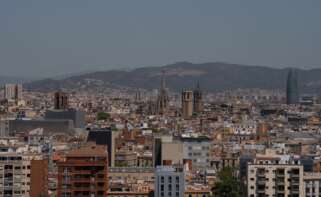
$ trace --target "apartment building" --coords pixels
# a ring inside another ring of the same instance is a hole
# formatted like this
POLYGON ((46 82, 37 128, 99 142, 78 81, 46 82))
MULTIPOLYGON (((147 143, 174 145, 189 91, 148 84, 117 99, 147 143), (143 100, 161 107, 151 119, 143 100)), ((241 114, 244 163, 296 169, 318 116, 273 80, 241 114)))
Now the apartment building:
POLYGON ((253 197, 288 197, 288 196, 295 197, 304 197, 303 172, 303 166, 294 164, 295 165, 289 164, 249 164, 248 167, 247 188, 248 186, 248 196, 253 197))
POLYGON ((185 187, 185 176, 184 171, 182 167, 166 166, 157 166, 155 174, 155 197, 184 197, 185 187))
POLYGON ((183 158, 186 159, 191 160, 192 162, 193 169, 202 169, 210 167, 211 141, 208 137, 205 136, 191 137, 184 136, 180 138, 183 144, 183 158))
POLYGON ((86 196, 105 197, 107 196, 108 182, 108 157, 107 150, 105 146, 92 145, 73 150, 68 153, 63 160, 57 163, 58 169, 58 178, 57 197, 86 196))
POLYGON ((321 196, 321 173, 317 173, 315 172, 313 173, 305 173, 303 179, 304 183, 304 187, 305 195, 307 197, 317 197, 321 196))
POLYGON ((47 177, 48 168, 45 168, 46 161, 42 160, 41 156, 37 155, 33 155, 21 154, 13 152, 11 153, 0 153, 0 196, 20 197, 22 196, 26 197, 33 196, 45 195, 47 191, 46 189, 48 184, 47 177), (38 184, 35 185, 31 185, 31 179, 38 184), (36 166, 40 167, 43 169, 33 170, 36 166))

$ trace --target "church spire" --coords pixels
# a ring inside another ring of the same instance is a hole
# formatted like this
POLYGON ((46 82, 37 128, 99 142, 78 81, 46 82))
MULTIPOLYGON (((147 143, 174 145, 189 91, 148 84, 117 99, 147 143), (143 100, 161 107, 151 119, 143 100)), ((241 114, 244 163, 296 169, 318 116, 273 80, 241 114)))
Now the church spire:
POLYGON ((165 84, 165 70, 163 70, 162 73, 161 82, 161 86, 159 92, 158 99, 157 103, 158 101, 158 113, 164 115, 166 113, 168 106, 169 99, 165 84))

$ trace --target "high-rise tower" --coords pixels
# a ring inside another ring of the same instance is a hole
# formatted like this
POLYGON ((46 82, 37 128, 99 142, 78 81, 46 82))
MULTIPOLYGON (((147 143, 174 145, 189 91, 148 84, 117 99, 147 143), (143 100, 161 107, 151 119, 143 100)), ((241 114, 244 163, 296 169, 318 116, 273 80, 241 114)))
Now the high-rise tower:
POLYGON ((190 91, 186 90, 182 92, 182 117, 186 119, 190 118, 193 114, 193 91, 190 91))
POLYGON ((10 101, 15 101, 17 102, 22 99, 22 85, 20 84, 5 84, 4 93, 5 100, 6 99, 10 101))
POLYGON ((297 75, 297 71, 293 69, 290 69, 287 76, 287 80, 286 95, 286 100, 287 104, 295 104, 299 103, 299 93, 298 86, 297 75))
POLYGON ((199 83, 198 82, 195 91, 194 89, 193 96, 193 108, 194 112, 199 113, 201 113, 203 110, 203 104, 202 91, 201 91, 199 83))
POLYGON ((166 89, 165 82, 165 71, 163 71, 162 74, 161 85, 158 96, 157 101, 157 110, 158 114, 164 115, 166 112, 168 108, 169 98, 168 93, 166 89))

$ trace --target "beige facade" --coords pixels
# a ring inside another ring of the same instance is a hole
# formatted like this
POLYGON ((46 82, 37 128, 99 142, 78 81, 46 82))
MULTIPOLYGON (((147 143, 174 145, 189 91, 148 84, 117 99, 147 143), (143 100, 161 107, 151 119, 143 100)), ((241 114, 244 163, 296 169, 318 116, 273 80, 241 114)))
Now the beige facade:
POLYGON ((296 197, 304 197, 303 170, 303 165, 281 164, 249 164, 247 174, 248 174, 247 181, 248 197, 266 197, 281 196, 285 197, 289 196, 296 197))
POLYGON ((163 162, 166 161, 170 161, 170 163, 175 164, 182 164, 183 162, 183 152, 184 154, 183 147, 183 143, 179 141, 175 141, 171 142, 166 142, 162 144, 162 158, 163 162))
POLYGON ((186 119, 190 118, 191 116, 192 118, 193 112, 193 92, 191 91, 183 91, 182 94, 182 117, 186 119))

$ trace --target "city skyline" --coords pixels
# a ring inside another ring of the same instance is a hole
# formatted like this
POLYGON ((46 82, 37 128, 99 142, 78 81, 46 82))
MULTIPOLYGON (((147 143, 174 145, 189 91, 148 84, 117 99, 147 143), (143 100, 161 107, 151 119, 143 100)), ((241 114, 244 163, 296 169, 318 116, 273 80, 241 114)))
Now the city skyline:
POLYGON ((9 0, 0 3, 0 196, 7 197, 228 197, 321 197, 321 1, 306 0, 260 1, 255 0, 229 1, 194 1, 190 0, 166 1, 90 1, 86 0, 52 1, 35 0, 23 1, 9 0))

